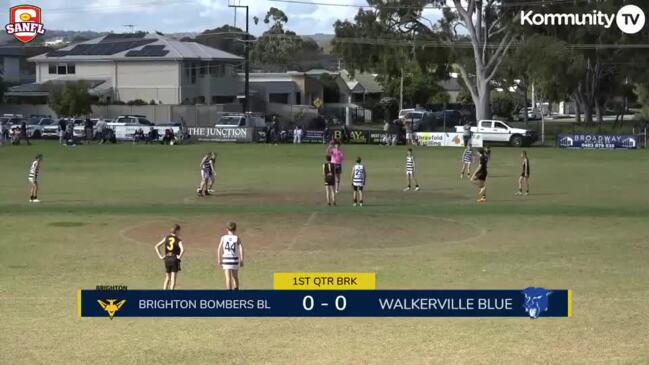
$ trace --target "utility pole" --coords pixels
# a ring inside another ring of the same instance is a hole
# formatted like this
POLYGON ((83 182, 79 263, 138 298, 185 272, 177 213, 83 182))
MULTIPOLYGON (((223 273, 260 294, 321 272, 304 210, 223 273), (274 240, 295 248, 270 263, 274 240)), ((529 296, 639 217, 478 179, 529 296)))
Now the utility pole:
POLYGON ((400 110, 403 109, 403 93, 404 77, 404 73, 403 66, 401 67, 400 84, 400 93, 399 106, 400 110))
POLYGON ((129 28, 131 33, 134 33, 134 27, 137 25, 133 24, 126 24, 121 26, 129 28))
POLYGON ((246 14, 246 21, 244 45, 244 58, 245 56, 244 67, 245 78, 244 85, 244 100, 242 104, 244 113, 248 112, 249 100, 249 50, 250 46, 249 37, 249 6, 238 5, 234 4, 230 4, 227 6, 235 9, 235 20, 236 18, 236 12, 238 8, 245 8, 246 14))

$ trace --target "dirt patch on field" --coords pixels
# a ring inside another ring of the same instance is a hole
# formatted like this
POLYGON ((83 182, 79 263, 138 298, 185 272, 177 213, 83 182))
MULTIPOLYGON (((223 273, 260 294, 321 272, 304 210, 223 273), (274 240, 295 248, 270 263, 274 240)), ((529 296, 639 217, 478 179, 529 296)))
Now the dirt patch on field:
MULTIPOLYGON (((314 250, 398 248, 463 241, 481 235, 481 230, 476 227, 451 220, 435 217, 378 214, 374 215, 354 216, 314 212, 306 215, 255 215, 237 216, 238 232, 248 249, 257 250, 314 250)), ((224 232, 224 225, 232 217, 220 216, 213 216, 193 219, 185 222, 178 222, 182 227, 181 238, 192 246, 216 248, 219 238, 224 232)), ((129 241, 153 244, 166 234, 175 221, 164 221, 146 222, 121 231, 122 237, 129 241)))
POLYGON ((213 195, 208 197, 191 196, 185 199, 185 203, 210 203, 243 204, 269 205, 276 204, 298 205, 305 204, 313 205, 322 202, 324 193, 320 194, 316 192, 301 192, 297 193, 277 192, 218 192, 213 195))

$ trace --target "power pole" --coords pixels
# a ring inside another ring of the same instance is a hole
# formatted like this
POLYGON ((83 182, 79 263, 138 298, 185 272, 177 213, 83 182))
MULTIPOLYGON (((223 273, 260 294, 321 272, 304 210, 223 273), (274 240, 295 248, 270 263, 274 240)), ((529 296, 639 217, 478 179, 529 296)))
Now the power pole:
POLYGON ((131 33, 134 33, 134 27, 137 25, 133 24, 126 24, 121 26, 129 28, 131 33))
POLYGON ((235 8, 235 20, 236 18, 236 12, 238 8, 245 8, 246 14, 246 21, 244 45, 244 58, 245 56, 244 67, 245 78, 244 85, 244 100, 242 104, 244 113, 248 112, 249 100, 249 43, 249 7, 247 6, 233 4, 229 4, 228 7, 235 8))

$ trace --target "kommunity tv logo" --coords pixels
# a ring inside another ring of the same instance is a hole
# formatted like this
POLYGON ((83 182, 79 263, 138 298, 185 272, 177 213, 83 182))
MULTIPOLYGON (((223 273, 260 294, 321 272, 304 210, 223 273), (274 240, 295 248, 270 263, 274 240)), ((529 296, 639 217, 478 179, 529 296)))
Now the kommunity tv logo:
POLYGON ((520 25, 545 26, 561 25, 574 26, 602 26, 607 29, 611 28, 615 23, 620 30, 627 34, 635 34, 641 31, 645 24, 645 15, 643 10, 639 7, 635 5, 625 5, 615 14, 604 13, 598 10, 594 10, 588 13, 539 13, 532 10, 521 10, 520 17, 520 25))

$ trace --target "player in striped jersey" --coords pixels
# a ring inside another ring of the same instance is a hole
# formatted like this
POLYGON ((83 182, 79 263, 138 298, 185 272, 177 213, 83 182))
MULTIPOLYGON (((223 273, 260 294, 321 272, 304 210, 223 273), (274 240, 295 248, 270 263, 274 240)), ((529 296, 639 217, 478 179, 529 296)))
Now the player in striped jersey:
POLYGON ((244 250, 240 238, 235 234, 237 226, 235 222, 230 222, 226 225, 227 233, 221 237, 217 255, 218 264, 222 266, 225 275, 226 289, 229 290, 238 290, 239 286, 238 269, 244 265, 244 250))
POLYGON ((206 196, 211 195, 209 191, 213 183, 214 177, 214 163, 216 155, 210 152, 205 155, 201 161, 200 166, 201 181, 197 192, 199 196, 206 196))
POLYGON ((407 187, 402 190, 407 191, 411 191, 411 183, 414 182, 415 184, 415 191, 419 191, 420 187, 415 176, 415 167, 416 169, 415 159, 413 153, 412 148, 408 148, 407 152, 406 161, 406 167, 407 187))
POLYGON ((467 145, 463 153, 462 162, 462 167, 460 177, 461 179, 465 177, 469 177, 471 175, 470 168, 471 170, 471 165, 473 161, 473 153, 471 145, 467 145))
POLYGON ((353 205, 357 207, 357 202, 362 208, 363 204, 363 189, 366 182, 367 175, 366 170, 364 166, 361 162, 362 161, 361 157, 357 157, 356 162, 352 170, 352 174, 351 179, 352 179, 353 199, 353 205))
POLYGON ((38 198, 38 188, 39 190, 38 180, 41 162, 43 158, 42 154, 38 153, 35 157, 32 163, 29 171, 28 180, 30 184, 30 203, 39 203, 40 201, 38 198))

